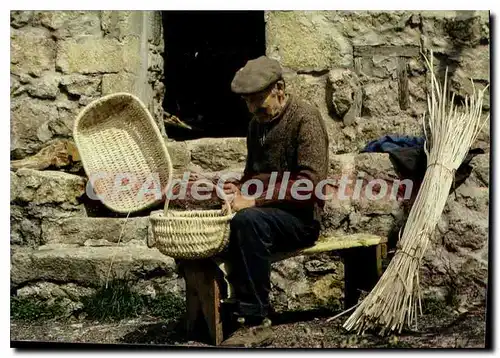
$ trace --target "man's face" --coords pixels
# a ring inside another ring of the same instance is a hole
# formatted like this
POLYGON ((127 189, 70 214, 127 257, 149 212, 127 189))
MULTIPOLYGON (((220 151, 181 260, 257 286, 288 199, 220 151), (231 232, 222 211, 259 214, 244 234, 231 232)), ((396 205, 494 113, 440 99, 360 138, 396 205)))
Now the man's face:
POLYGON ((279 102, 277 92, 274 86, 271 88, 269 88, 257 93, 242 96, 246 103, 249 112, 255 115, 259 121, 264 122, 272 119, 276 112, 277 108, 279 108, 279 102))

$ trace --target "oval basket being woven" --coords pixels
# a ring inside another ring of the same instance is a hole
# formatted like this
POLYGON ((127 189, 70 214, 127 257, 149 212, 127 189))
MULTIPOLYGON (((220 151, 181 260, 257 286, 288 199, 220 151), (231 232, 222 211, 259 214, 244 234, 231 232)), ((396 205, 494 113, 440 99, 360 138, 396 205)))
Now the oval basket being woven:
POLYGON ((150 222, 153 235, 153 241, 151 246, 155 247, 164 254, 179 259, 198 259, 210 257, 224 250, 229 241, 230 227, 230 220, 234 216, 231 211, 231 206, 224 193, 219 187, 214 186, 222 198, 224 198, 227 210, 194 210, 184 211, 168 210, 168 198, 166 201, 163 213, 151 213, 150 218, 150 222))
POLYGON ((165 142, 154 120, 145 105, 134 95, 127 93, 114 93, 93 101, 80 112, 75 121, 73 132, 74 140, 80 154, 85 171, 92 183, 93 188, 105 206, 116 212, 123 213, 136 212, 161 202, 164 190, 168 187, 172 179, 172 166, 165 142))

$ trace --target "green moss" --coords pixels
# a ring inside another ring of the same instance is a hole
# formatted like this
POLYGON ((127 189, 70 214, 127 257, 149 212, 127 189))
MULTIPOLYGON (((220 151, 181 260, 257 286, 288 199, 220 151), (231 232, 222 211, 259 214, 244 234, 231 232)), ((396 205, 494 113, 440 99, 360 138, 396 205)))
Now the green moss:
POLYGON ((166 294, 155 297, 143 296, 131 290, 131 283, 121 280, 114 280, 109 283, 107 287, 103 286, 93 295, 85 298, 83 301, 83 312, 87 314, 87 318, 102 321, 120 320, 126 318, 132 318, 144 314, 169 320, 174 320, 179 318, 185 310, 185 304, 183 299, 175 294, 166 294))
POLYGON ((10 304, 10 315, 12 320, 30 321, 30 322, 42 320, 48 320, 63 317, 66 313, 66 309, 59 299, 50 304, 46 301, 42 301, 27 297, 11 297, 10 304))

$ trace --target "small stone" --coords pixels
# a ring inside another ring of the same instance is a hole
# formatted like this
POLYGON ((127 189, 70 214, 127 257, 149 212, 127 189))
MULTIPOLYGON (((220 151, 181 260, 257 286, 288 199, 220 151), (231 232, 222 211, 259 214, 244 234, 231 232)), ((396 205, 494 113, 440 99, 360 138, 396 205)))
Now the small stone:
POLYGON ((58 74, 52 73, 45 73, 42 77, 32 82, 31 86, 29 87, 28 92, 31 96, 43 99, 55 99, 59 92, 59 88, 60 78, 58 74))
POLYGON ((330 107, 338 118, 344 118, 345 115, 354 103, 355 93, 360 90, 360 85, 358 77, 353 71, 346 69, 334 69, 329 72, 327 82, 328 96, 331 101, 330 103, 330 107))

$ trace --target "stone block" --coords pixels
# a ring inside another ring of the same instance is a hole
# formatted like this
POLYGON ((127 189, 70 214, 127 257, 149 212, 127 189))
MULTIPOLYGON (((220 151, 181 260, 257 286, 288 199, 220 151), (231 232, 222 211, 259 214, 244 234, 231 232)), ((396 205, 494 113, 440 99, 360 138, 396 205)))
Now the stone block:
POLYGON ((30 154, 36 153, 41 147, 43 143, 51 139, 52 134, 47 127, 47 123, 58 120, 58 113, 57 108, 52 102, 48 103, 41 100, 26 98, 19 98, 11 102, 11 156, 15 159, 20 159, 30 154))
POLYGON ((31 23, 33 16, 33 11, 29 10, 29 11, 24 10, 22 11, 17 11, 11 10, 10 15, 10 26, 16 29, 23 27, 31 23))
POLYGON ((418 27, 413 24, 410 20, 414 13, 410 11, 356 11, 323 11, 330 24, 329 27, 333 28, 350 42, 355 46, 420 46, 420 33, 418 27))
POLYGON ((321 11, 267 11, 266 16, 266 41, 267 55, 280 61, 282 66, 298 71, 321 71, 336 67, 347 67, 352 66, 352 47, 349 42, 325 16, 321 11))
POLYGON ((191 160, 193 164, 197 165, 206 170, 217 171, 227 169, 245 164, 247 152, 245 138, 203 138, 201 139, 186 141, 188 148, 191 152, 191 160))
POLYGON ((98 287, 107 281, 110 264, 110 259, 114 257, 109 279, 135 279, 147 277, 151 274, 173 277, 175 266, 174 259, 162 254, 155 249, 136 247, 133 250, 129 247, 66 247, 62 246, 58 248, 54 247, 48 249, 30 250, 19 250, 11 257, 11 286, 16 286, 34 281, 71 282, 81 285, 98 287))
POLYGON ((10 44, 11 60, 11 73, 19 75, 24 74, 32 74, 36 76, 41 76, 42 72, 47 70, 54 71, 55 65, 56 43, 49 35, 46 30, 37 28, 31 28, 28 30, 19 30, 11 29, 11 40, 10 44))
POLYGON ((84 74, 95 73, 117 73, 123 70, 133 72, 138 70, 141 62, 140 57, 140 44, 137 39, 131 38, 123 42, 114 39, 106 38, 102 39, 92 38, 81 38, 77 39, 69 39, 58 42, 57 50, 56 67, 61 71, 65 73, 80 73, 84 74))
POLYGON ((11 176, 12 185, 11 194, 11 201, 20 202, 31 203, 39 205, 44 204, 55 204, 68 203, 76 205, 79 204, 79 199, 85 192, 85 188, 86 182, 82 177, 75 175, 57 171, 39 171, 25 168, 21 168, 16 173, 11 176), (13 176, 17 177, 12 180, 13 176))
POLYGON ((56 243, 86 245, 95 246, 90 244, 89 241, 104 241, 103 245, 111 246, 117 243, 120 237, 120 234, 123 230, 123 235, 120 240, 121 245, 130 241, 142 241, 146 244, 148 231, 148 217, 140 217, 124 219, 119 218, 81 217, 65 219, 57 222, 45 221, 42 222, 42 229, 45 243, 56 243))
POLYGON ((122 72, 115 74, 107 74, 103 75, 102 80, 102 94, 105 95, 113 93, 120 92, 136 93, 136 84, 138 77, 131 73, 122 72))
POLYGON ((57 10, 53 10, 51 11, 36 11, 33 20, 35 25, 41 25, 53 31, 52 35, 58 39, 66 38, 89 37, 98 38, 102 36, 99 11, 79 11, 57 10))
POLYGON ((127 37, 140 37, 142 30, 143 18, 142 18, 144 11, 135 11, 131 10, 127 11, 107 10, 103 10, 101 13, 101 25, 105 38, 113 38, 118 40, 122 40, 127 37))
POLYGON ((187 168, 191 160, 191 153, 187 143, 183 142, 167 141, 166 143, 169 154, 171 158, 172 162, 173 169, 181 171, 187 168))
MULTIPOLYGON (((334 69, 329 72, 327 80, 327 104, 333 114, 338 118, 344 118, 353 105, 357 105, 354 102, 358 92, 362 91, 358 77, 353 71, 346 69, 334 69)), ((360 112, 361 108, 357 110, 360 112)))
POLYGON ((45 72, 41 77, 34 80, 31 83, 28 87, 28 93, 33 97, 44 99, 56 99, 59 93, 59 85, 61 78, 58 73, 49 72, 45 72))
POLYGON ((62 76, 61 83, 66 91, 71 95, 80 96, 98 97, 100 94, 99 88, 101 84, 101 76, 95 76, 74 74, 72 75, 68 75, 62 76))
POLYGON ((362 115, 365 116, 378 118, 397 114, 401 112, 398 100, 398 85, 397 81, 385 80, 382 81, 372 82, 364 84, 363 88, 362 115))

